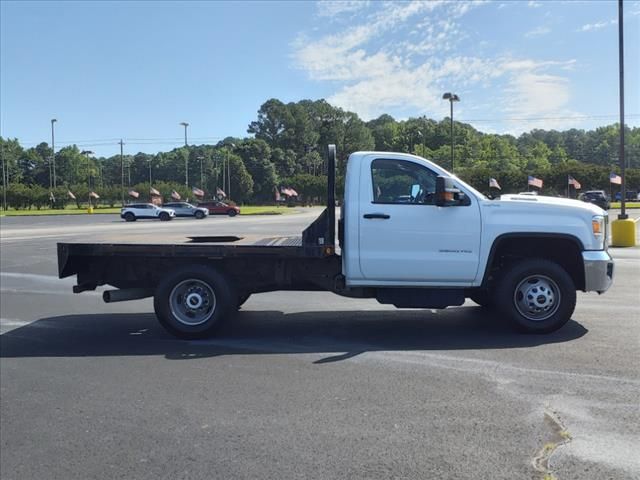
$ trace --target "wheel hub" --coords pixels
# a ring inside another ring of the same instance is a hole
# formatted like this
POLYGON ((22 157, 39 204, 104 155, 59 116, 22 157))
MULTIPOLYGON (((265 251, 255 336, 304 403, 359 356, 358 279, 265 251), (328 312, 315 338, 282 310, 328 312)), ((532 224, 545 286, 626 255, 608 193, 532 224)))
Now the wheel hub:
POLYGON ((216 306, 216 297, 214 292, 210 285, 199 279, 194 278, 182 281, 174 287, 170 295, 170 307, 175 318, 180 322, 189 326, 195 326, 206 322, 214 313, 216 306))
POLYGON ((201 295, 198 293, 189 293, 191 294, 187 295, 186 302, 189 308, 193 309, 197 309, 201 307, 203 303, 203 299, 201 295))
POLYGON ((538 275, 534 275, 526 278, 519 283, 514 293, 514 302, 519 312, 525 317, 530 320, 540 321, 548 318, 556 312, 559 306, 560 291, 556 283, 551 279, 547 277, 538 275))

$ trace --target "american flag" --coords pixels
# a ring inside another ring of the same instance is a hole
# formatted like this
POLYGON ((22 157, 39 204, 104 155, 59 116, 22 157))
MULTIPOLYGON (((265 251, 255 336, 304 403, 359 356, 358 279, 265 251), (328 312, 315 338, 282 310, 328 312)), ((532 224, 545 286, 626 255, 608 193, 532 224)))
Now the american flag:
POLYGON ((292 188, 282 188, 281 191, 281 193, 290 197, 293 196, 298 196, 298 193, 292 188))
POLYGON ((160 192, 156 189, 152 187, 150 187, 150 193, 151 195, 160 196, 160 192))
POLYGON ((568 178, 568 183, 569 185, 573 185, 575 189, 581 189, 581 185, 576 179, 569 175, 568 178))
POLYGON ((205 195, 205 192, 202 190, 196 187, 192 187, 192 192, 195 196, 202 197, 205 195))
POLYGON ((128 195, 134 198, 138 198, 139 197, 139 193, 137 191, 133 190, 129 190, 128 193, 128 195))
POLYGON ((76 197, 69 189, 67 193, 68 197, 75 200, 76 198, 76 197))
POLYGON ((89 197, 97 199, 101 198, 100 197, 98 194, 92 191, 89 193, 89 197))
POLYGON ((489 187, 492 188, 501 189, 501 188, 497 180, 493 178, 490 178, 489 183, 489 187))
POLYGON ((532 176, 528 176, 528 185, 530 185, 538 188, 542 188, 543 186, 543 180, 537 178, 532 176))
POLYGON ((173 191, 172 189, 171 196, 174 200, 180 200, 181 198, 180 194, 174 190, 173 191))
POLYGON ((226 193, 223 190, 218 187, 216 189, 216 195, 222 197, 226 197, 226 193))
POLYGON ((620 176, 614 173, 611 173, 610 176, 610 183, 620 185, 622 182, 622 180, 620 176))

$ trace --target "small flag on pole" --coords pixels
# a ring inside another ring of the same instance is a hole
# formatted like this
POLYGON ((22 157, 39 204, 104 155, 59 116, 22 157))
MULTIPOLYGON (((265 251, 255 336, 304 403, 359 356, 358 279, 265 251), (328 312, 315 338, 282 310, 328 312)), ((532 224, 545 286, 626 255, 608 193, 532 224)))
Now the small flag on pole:
POLYGON ((194 187, 192 188, 192 192, 195 196, 202 197, 203 197, 205 193, 204 191, 196 187, 194 187))
POLYGON ((134 198, 138 198, 140 193, 134 190, 129 190, 128 193, 128 195, 134 198))
POLYGON ((98 199, 101 197, 98 194, 92 191, 89 193, 89 197, 92 198, 98 199))
POLYGON ((293 196, 298 196, 297 192, 294 189, 290 188, 282 188, 281 191, 281 193, 290 197, 293 196))
POLYGON ((181 195, 177 192, 174 190, 172 190, 171 195, 171 197, 175 200, 179 200, 181 199, 181 195))
POLYGON ((489 183, 489 187, 492 188, 501 189, 501 188, 497 180, 493 178, 490 178, 489 183))
POLYGON ((611 173, 610 176, 610 183, 620 185, 622 182, 622 180, 620 176, 614 173, 611 173))
POLYGON ((226 197, 226 193, 221 189, 218 186, 216 189, 216 195, 222 198, 226 197))
POLYGON ((528 185, 530 185, 541 189, 543 186, 543 180, 537 178, 532 176, 528 176, 528 185))
POLYGON ((51 192, 50 190, 50 194, 49 199, 50 201, 55 203, 55 197, 52 190, 51 192))
POLYGON ((76 198, 76 197, 69 189, 67 193, 68 197, 75 200, 76 198))
POLYGON ((150 187, 150 194, 156 196, 160 196, 160 192, 154 188, 152 187, 150 187))
POLYGON ((573 186, 576 190, 579 189, 581 189, 581 185, 576 179, 569 175, 568 178, 568 184, 573 186))

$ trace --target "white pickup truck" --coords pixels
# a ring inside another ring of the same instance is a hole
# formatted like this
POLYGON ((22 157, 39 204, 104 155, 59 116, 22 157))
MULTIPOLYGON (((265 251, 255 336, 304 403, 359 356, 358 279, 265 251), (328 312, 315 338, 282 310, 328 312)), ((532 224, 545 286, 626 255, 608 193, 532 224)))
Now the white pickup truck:
POLYGON ((280 290, 299 291, 329 291, 346 297, 371 298, 401 308, 444 308, 463 304, 466 297, 508 319, 520 332, 547 333, 562 327, 573 315, 577 290, 604 293, 612 284, 614 263, 607 251, 608 214, 594 204, 541 196, 507 195, 493 201, 430 161, 413 155, 383 152, 355 152, 348 159, 337 243, 335 232, 335 146, 328 147, 328 207, 299 237, 199 236, 189 237, 164 235, 158 243, 121 243, 118 238, 90 244, 60 243, 58 249, 60 278, 77 274, 76 293, 107 284, 118 288, 103 292, 104 301, 113 302, 154 296, 154 307, 161 325, 181 338, 200 338, 212 335, 252 293, 280 290))

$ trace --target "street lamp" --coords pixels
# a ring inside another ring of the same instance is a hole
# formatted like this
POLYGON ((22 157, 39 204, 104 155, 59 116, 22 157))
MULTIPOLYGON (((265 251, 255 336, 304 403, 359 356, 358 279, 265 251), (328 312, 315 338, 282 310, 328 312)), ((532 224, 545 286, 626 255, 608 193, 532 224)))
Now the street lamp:
POLYGON ((204 156, 199 156, 196 158, 200 160, 200 188, 204 189, 204 181, 203 168, 203 164, 204 156))
POLYGON ((57 184, 56 180, 55 159, 55 154, 54 131, 54 123, 58 121, 55 118, 50 120, 51 124, 52 151, 51 161, 49 166, 50 172, 50 187, 56 188, 57 184), (53 175, 53 183, 52 180, 52 173, 53 175))
MULTIPOLYGON (((231 199, 231 170, 229 156, 229 149, 227 149, 227 177, 228 181, 227 198, 231 199)), ((229 144, 231 148, 235 148, 235 144, 231 143, 229 144)))
POLYGON ((150 189, 152 185, 152 157, 150 157, 148 161, 149 163, 149 179, 150 189))
POLYGON ((450 117, 451 151, 451 173, 454 173, 454 146, 453 113, 453 102, 457 102, 461 100, 458 95, 448 92, 443 95, 442 99, 449 100, 450 104, 450 117))
MULTIPOLYGON (((186 122, 182 122, 180 123, 184 128, 184 143, 186 148, 188 146, 187 135, 187 128, 190 124, 186 122)), ((185 185, 187 188, 189 184, 188 179, 188 152, 187 150, 187 155, 185 158, 185 185)))
POLYGON ((94 151, 84 150, 80 152, 82 153, 81 154, 86 156, 87 162, 88 183, 89 193, 89 207, 91 207, 91 180, 90 159, 90 155, 94 154, 94 151))

